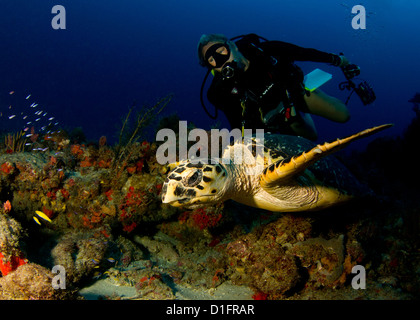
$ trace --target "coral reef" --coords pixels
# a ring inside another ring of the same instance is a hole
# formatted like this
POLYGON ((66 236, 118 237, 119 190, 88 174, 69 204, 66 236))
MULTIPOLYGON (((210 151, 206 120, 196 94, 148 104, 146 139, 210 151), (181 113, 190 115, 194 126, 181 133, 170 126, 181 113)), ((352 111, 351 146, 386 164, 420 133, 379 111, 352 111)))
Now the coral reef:
POLYGON ((242 284, 246 284, 252 287, 260 296, 269 297, 274 299, 290 293, 300 284, 302 276, 299 271, 299 267, 297 259, 291 254, 287 252, 290 246, 299 239, 303 239, 309 236, 311 229, 311 225, 306 219, 285 215, 274 222, 264 226, 255 228, 253 231, 229 243, 227 247, 227 252, 229 256, 230 266, 236 271, 232 277, 235 283, 242 284))
POLYGON ((292 254, 298 257, 303 267, 308 269, 309 276, 308 283, 317 286, 327 286, 336 287, 343 273, 344 265, 344 235, 341 235, 335 239, 326 240, 322 238, 312 238, 305 241, 296 243, 290 250, 292 254))
POLYGON ((37 300, 80 299, 76 290, 58 290, 53 288, 52 282, 55 275, 49 270, 39 265, 33 263, 29 263, 19 267, 18 269, 7 276, 0 279, 0 300, 37 300))
POLYGON ((23 230, 19 222, 9 216, 12 209, 11 203, 7 200, 4 204, 2 208, 0 208, 0 276, 5 276, 11 272, 17 269, 18 267, 27 263, 23 253, 20 248, 20 240, 23 234, 23 230))
POLYGON ((101 264, 105 262, 106 254, 109 244, 111 240, 109 236, 107 239, 104 235, 109 233, 109 229, 97 228, 88 232, 84 231, 75 231, 71 233, 67 233, 59 240, 57 245, 52 249, 51 254, 55 265, 60 265, 65 268, 68 281, 76 284, 85 278, 93 274, 94 270, 100 268, 101 264))
MULTIPOLYGON (((118 245, 113 239, 113 232, 129 234, 144 222, 157 221, 168 218, 176 213, 175 209, 162 205, 159 196, 163 180, 163 167, 157 163, 154 154, 157 146, 146 141, 139 142, 142 130, 170 102, 170 97, 159 100, 157 104, 138 115, 136 125, 123 145, 115 147, 107 146, 106 137, 101 137, 98 144, 80 144, 81 140, 71 144, 68 135, 64 132, 41 136, 37 135, 33 142, 37 148, 31 152, 23 152, 22 148, 12 147, 9 142, 17 141, 20 135, 12 139, 7 137, 0 163, 0 199, 7 199, 0 215, 0 264, 2 276, 6 277, 26 261, 20 249, 20 240, 25 228, 32 234, 48 234, 44 230, 49 230, 50 236, 58 242, 50 251, 51 257, 44 259, 48 264, 64 266, 69 283, 75 286, 82 284, 110 264, 107 257, 118 245), (8 214, 13 206, 13 220, 8 214)), ((127 128, 128 116, 121 132, 127 128)), ((122 261, 128 262, 129 257, 125 256, 122 261)), ((129 259, 139 259, 137 255, 129 259)), ((78 132, 77 137, 84 136, 78 132)), ((120 256, 114 253, 114 257, 120 256)))
MULTIPOLYGON (((171 299, 190 298, 199 292, 211 297, 231 297, 218 293, 228 287, 238 292, 245 288, 243 299, 416 299, 420 290, 419 247, 418 236, 420 229, 417 175, 415 157, 406 157, 396 171, 394 154, 408 155, 419 134, 420 121, 417 116, 402 137, 376 139, 363 151, 346 157, 348 167, 365 183, 375 191, 376 196, 368 202, 362 201, 316 213, 300 214, 276 214, 228 202, 215 206, 191 210, 181 210, 161 203, 160 194, 167 168, 156 162, 157 144, 140 138, 144 127, 171 99, 161 99, 151 113, 136 116, 130 126, 131 111, 123 121, 119 145, 112 147, 104 136, 94 143, 85 143, 84 133, 79 130, 69 134, 64 132, 33 138, 37 151, 9 150, 10 146, 0 146, 0 299, 79 299, 81 292, 96 282, 117 288, 128 287, 134 291, 132 296, 105 294, 98 297, 105 299, 171 299), (50 271, 57 264, 66 270, 67 290, 54 290, 50 284, 55 274, 50 271), (352 289, 353 268, 356 264, 366 269, 367 290, 352 289), (189 291, 189 297, 180 293, 189 291)), ((163 127, 178 121, 174 116, 163 121, 163 127)))
POLYGON ((18 133, 14 134, 9 134, 5 136, 5 143, 6 153, 22 152, 24 150, 25 146, 26 140, 24 137, 24 131, 19 131, 18 133))

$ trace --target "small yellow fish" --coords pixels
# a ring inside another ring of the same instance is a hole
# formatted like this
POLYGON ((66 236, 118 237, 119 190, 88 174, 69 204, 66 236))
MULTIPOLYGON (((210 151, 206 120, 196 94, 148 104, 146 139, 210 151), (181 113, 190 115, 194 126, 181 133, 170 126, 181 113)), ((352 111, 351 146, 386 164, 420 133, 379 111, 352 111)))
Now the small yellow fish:
POLYGON ((36 223, 40 225, 41 225, 40 221, 34 216, 33 218, 36 223))
POLYGON ((43 219, 49 222, 52 222, 50 218, 44 213, 40 211, 35 211, 36 214, 43 219))

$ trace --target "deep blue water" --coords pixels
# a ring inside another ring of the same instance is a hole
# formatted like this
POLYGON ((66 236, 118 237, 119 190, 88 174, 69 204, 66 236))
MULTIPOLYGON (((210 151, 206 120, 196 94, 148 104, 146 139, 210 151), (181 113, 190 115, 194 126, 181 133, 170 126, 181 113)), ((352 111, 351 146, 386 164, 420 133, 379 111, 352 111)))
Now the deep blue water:
MULTIPOLYGON (((420 70, 419 41, 420 26, 418 22, 420 3, 416 0, 393 1, 389 0, 352 1, 267 0, 255 1, 224 0, 208 1, 186 0, 123 0, 119 1, 53 0, 34 1, 30 0, 0 0, 0 107, 3 115, 0 119, 1 129, 10 130, 18 127, 17 117, 10 120, 9 115, 28 110, 30 103, 35 102, 64 126, 82 127, 88 139, 97 140, 101 135, 114 136, 121 119, 133 102, 151 105, 160 97, 170 93, 176 95, 164 114, 177 113, 182 120, 192 121, 199 127, 207 129, 215 122, 208 118, 201 107, 199 98, 200 88, 205 71, 198 63, 196 48, 199 37, 204 33, 223 33, 230 37, 253 32, 270 39, 276 39, 333 53, 343 52, 351 61, 361 67, 361 77, 369 81, 376 91, 377 99, 373 105, 363 106, 355 94, 348 103, 352 117, 347 124, 336 124, 320 118, 315 118, 320 141, 346 135, 373 125, 392 122, 396 126, 381 135, 399 135, 415 115, 408 100, 420 89, 418 74, 420 70), (366 30, 353 30, 351 8, 358 4, 364 5, 368 13, 366 30), (66 30, 55 30, 51 27, 52 7, 58 4, 66 8, 66 30)), ((333 74, 333 80, 322 87, 325 92, 344 100, 349 92, 340 92, 338 83, 345 80, 339 69, 327 64, 298 63, 306 73, 317 67, 333 74)), ((222 126, 228 127, 226 120, 220 115, 222 126)))

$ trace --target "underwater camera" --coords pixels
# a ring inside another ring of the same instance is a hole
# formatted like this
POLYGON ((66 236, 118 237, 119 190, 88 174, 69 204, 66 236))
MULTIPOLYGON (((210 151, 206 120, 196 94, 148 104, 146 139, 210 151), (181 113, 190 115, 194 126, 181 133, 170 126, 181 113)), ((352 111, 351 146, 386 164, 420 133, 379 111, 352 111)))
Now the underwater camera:
POLYGON ((354 89, 356 93, 359 97, 364 105, 367 105, 372 103, 376 100, 376 96, 371 85, 367 82, 363 81, 354 89))
POLYGON ((366 81, 362 81, 357 85, 351 80, 356 76, 360 75, 360 67, 354 64, 350 64, 341 68, 347 81, 340 83, 339 86, 340 90, 352 90, 345 104, 347 104, 354 91, 358 95, 364 105, 367 105, 372 103, 376 100, 376 96, 374 91, 371 85, 366 81))
POLYGON ((346 66, 341 67, 341 69, 343 72, 346 79, 349 80, 359 75, 360 75, 360 67, 354 64, 349 64, 346 66))

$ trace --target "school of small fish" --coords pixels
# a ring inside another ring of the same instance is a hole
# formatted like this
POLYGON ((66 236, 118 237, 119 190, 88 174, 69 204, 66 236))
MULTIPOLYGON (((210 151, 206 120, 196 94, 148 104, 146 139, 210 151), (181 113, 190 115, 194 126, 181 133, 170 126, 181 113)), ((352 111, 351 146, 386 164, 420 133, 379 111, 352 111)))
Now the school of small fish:
MULTIPOLYGON (((39 108, 39 104, 31 100, 32 94, 30 94, 25 97, 25 101, 28 105, 30 111, 24 112, 17 111, 18 108, 11 104, 6 109, 6 111, 0 109, 0 124, 3 119, 16 121, 11 126, 19 126, 24 119, 24 125, 22 131, 27 139, 31 137, 35 134, 35 125, 37 125, 36 131, 47 135, 51 135, 55 133, 59 133, 61 131, 52 131, 60 123, 55 121, 55 117, 51 116, 47 117, 48 112, 39 108), (41 127, 40 124, 44 124, 41 127)), ((44 212, 36 210, 33 216, 33 219, 38 225, 42 226, 42 221, 52 223, 52 220, 44 212)), ((98 279, 107 274, 108 272, 103 273, 99 271, 101 262, 99 259, 91 259, 91 261, 94 265, 94 268, 98 270, 94 274, 93 279, 98 279)), ((33 142, 29 142, 24 145, 28 147, 32 146, 32 151, 40 151, 44 152, 48 150, 48 148, 38 148, 34 146, 33 142)), ((114 266, 119 262, 112 257, 108 257, 106 261, 114 266)), ((9 94, 11 96, 15 94, 15 91, 10 91, 9 94)))
MULTIPOLYGON (((7 119, 22 122, 24 119, 23 131, 26 133, 25 136, 27 138, 33 137, 33 133, 30 133, 32 126, 38 132, 48 134, 52 134, 60 131, 53 131, 58 126, 59 122, 55 121, 55 117, 51 116, 47 117, 48 112, 44 111, 39 108, 39 104, 35 102, 31 99, 32 95, 31 93, 25 97, 25 102, 30 103, 28 112, 21 111, 16 107, 12 104, 9 105, 8 110, 4 111, 0 111, 0 121, 6 113, 6 111, 10 114, 4 117, 7 119)), ((48 148, 37 148, 33 147, 31 151, 39 151, 44 152, 48 150, 48 148)), ((29 141, 24 145, 29 148, 33 146, 33 142, 29 141)), ((10 91, 8 96, 15 96, 15 91, 10 91)))

